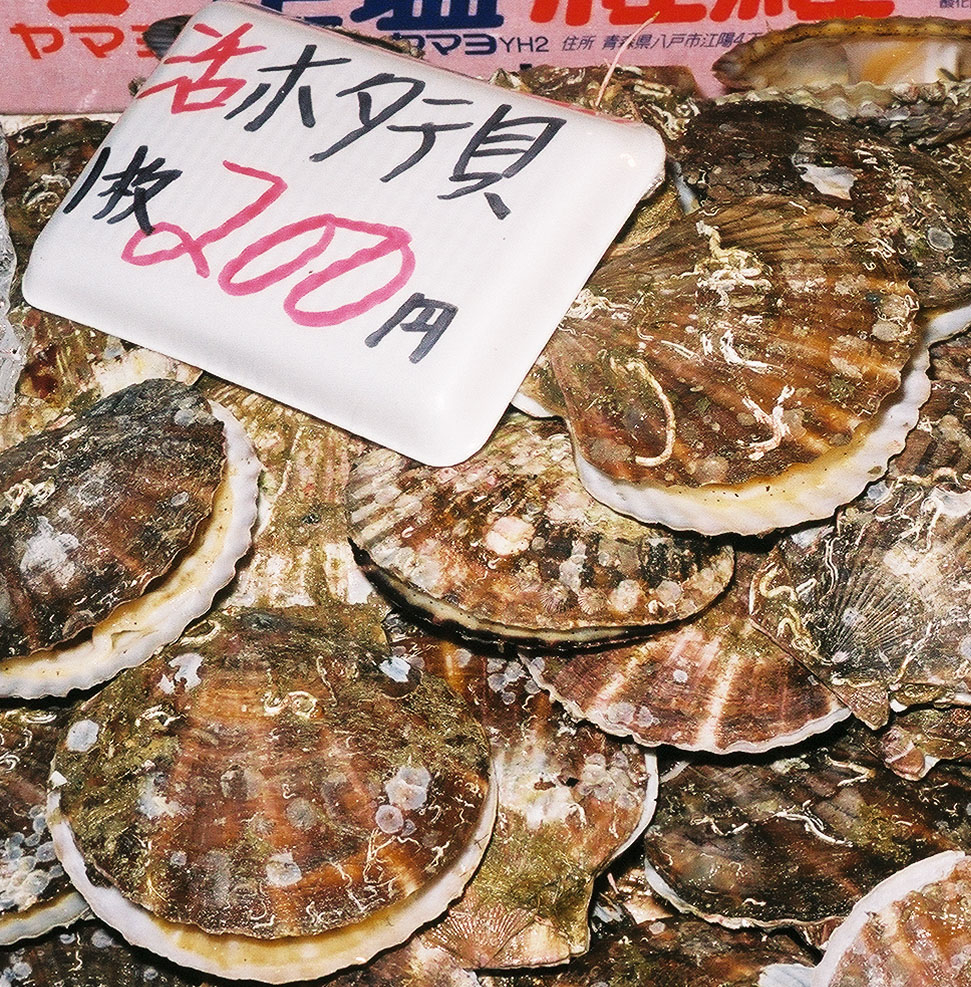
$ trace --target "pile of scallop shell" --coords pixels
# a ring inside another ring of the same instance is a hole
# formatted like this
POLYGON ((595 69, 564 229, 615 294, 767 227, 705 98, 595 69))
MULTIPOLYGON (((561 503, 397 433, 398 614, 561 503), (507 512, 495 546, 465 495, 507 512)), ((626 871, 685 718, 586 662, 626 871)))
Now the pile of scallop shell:
POLYGON ((716 66, 731 96, 703 102, 683 72, 539 68, 497 77, 500 84, 654 124, 669 144, 669 180, 633 216, 565 317, 488 444, 463 464, 434 470, 184 365, 27 306, 17 284, 33 240, 107 130, 91 120, 49 121, 8 134, 4 198, 10 243, 0 242, 4 334, 17 342, 0 359, 0 654, 0 987, 301 982, 338 987, 499 987, 679 984, 778 987, 971 983, 971 733, 971 343, 971 197, 965 147, 971 126, 964 27, 959 21, 863 20, 797 26, 729 51, 716 66))

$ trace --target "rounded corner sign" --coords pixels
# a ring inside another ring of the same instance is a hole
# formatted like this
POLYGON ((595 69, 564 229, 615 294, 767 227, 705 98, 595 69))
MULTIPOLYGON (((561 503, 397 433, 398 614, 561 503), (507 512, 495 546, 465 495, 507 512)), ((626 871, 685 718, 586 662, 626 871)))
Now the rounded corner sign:
POLYGON ((663 142, 651 128, 612 121, 489 85, 243 4, 220 0, 194 16, 108 136, 39 238, 24 280, 24 295, 33 304, 197 365, 422 461, 440 466, 470 456, 486 438, 574 297, 640 198, 660 181, 664 164, 663 142))

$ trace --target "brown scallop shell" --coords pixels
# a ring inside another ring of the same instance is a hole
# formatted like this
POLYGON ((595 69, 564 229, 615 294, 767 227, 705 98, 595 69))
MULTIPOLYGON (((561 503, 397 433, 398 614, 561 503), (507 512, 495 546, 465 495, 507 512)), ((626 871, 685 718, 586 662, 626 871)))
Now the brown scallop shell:
POLYGON ((536 687, 521 663, 481 649, 471 650, 389 617, 389 638, 402 670, 413 664, 443 678, 471 704, 489 739, 497 782, 499 806, 493 839, 473 880, 445 916, 422 934, 423 941, 450 950, 466 967, 509 968, 561 963, 589 947, 588 913, 595 877, 640 834, 652 814, 657 792, 657 768, 654 756, 570 718, 536 687))
POLYGON ((47 780, 55 747, 70 712, 68 708, 49 708, 14 707, 0 710, 0 944, 9 944, 71 922, 86 911, 86 903, 74 890, 55 854, 45 819, 47 780))
POLYGON ((761 93, 817 107, 841 118, 853 120, 904 141, 935 143, 965 131, 971 124, 967 77, 971 72, 971 32, 965 19, 928 16, 914 17, 896 16, 885 18, 862 17, 803 22, 755 36, 720 56, 712 65, 712 72, 727 89, 761 93))
POLYGON ((886 764, 899 775, 910 780, 922 779, 940 760, 971 761, 971 708, 953 706, 944 708, 922 707, 895 714, 888 725, 878 735, 879 751, 886 764))
POLYGON ((455 622, 473 632, 557 642, 606 639, 694 613, 713 599, 731 578, 732 549, 698 536, 675 535, 661 528, 642 525, 599 504, 582 488, 574 467, 569 436, 560 421, 529 419, 513 414, 503 424, 483 450, 456 467, 434 470, 385 449, 374 449, 353 465, 347 495, 352 540, 368 556, 375 575, 434 618, 455 622))
POLYGON ((22 352, 0 364, 0 412, 0 449, 4 449, 45 428, 65 413, 82 411, 109 392, 151 377, 168 377, 190 383, 199 377, 199 370, 152 351, 27 305, 20 294, 19 279, 26 267, 34 240, 110 129, 108 122, 81 117, 51 120, 21 129, 6 137, 9 173, 3 185, 4 208, 17 261, 11 288, 11 324, 14 332, 21 341, 22 352), (8 381, 5 376, 8 370, 15 376, 8 381))
POLYGON ((769 195, 701 210, 598 268, 545 349, 564 395, 584 480, 597 497, 623 511, 698 530, 755 533, 827 514, 857 493, 901 446, 927 389, 901 399, 907 410, 886 436, 880 432, 919 336, 913 318, 917 304, 894 257, 853 222, 827 206, 801 206, 769 195), (683 507, 677 494, 694 491, 724 498, 717 517, 711 505, 683 507), (880 433, 879 450, 865 464, 853 460, 861 442, 880 433), (651 491, 667 496, 655 505, 651 491))
POLYGON ((174 381, 152 380, 110 395, 64 426, 41 433, 0 454, 0 527, 5 533, 0 545, 0 658, 21 655, 69 640, 110 613, 118 604, 139 596, 150 582, 168 570, 209 510, 224 468, 223 426, 198 393, 174 381))
POLYGON ((961 767, 940 764, 932 780, 906 784, 865 746, 873 739, 859 726, 825 744, 795 750, 769 761, 703 762, 700 758, 662 775, 657 811, 644 837, 649 883, 664 897, 693 914, 732 926, 824 928, 834 919, 847 915, 857 899, 894 871, 934 852, 966 846, 971 834, 971 820, 965 810, 971 794, 971 779, 961 767))
MULTIPOLYGON (((152 948, 204 970, 280 981, 312 975, 296 953, 289 959, 274 953, 271 966, 221 969, 219 941, 232 953, 242 940, 306 942, 368 921, 371 934, 334 966, 315 954, 309 970, 320 976, 405 938, 413 929, 394 924, 395 913, 465 858, 474 843, 481 856, 484 823, 491 824, 488 745, 481 729, 462 702, 436 677, 393 667, 384 655, 349 638, 334 638, 297 612, 243 610, 214 614, 144 664, 121 674, 77 711, 53 762, 52 830, 61 860, 72 857, 63 826, 68 824, 89 882, 106 883, 165 926, 214 933, 200 955, 180 955, 181 932, 152 948)), ((113 902, 93 901, 91 886, 84 889, 94 911, 107 921, 113 902)), ((120 931, 137 944, 142 934, 135 926, 120 931)))
POLYGON ((951 305, 971 298, 971 196, 936 161, 919 151, 904 148, 818 110, 775 101, 711 104, 690 122, 676 153, 686 182, 707 197, 733 202, 746 195, 776 194, 825 204, 851 215, 874 239, 893 245, 923 306, 951 305))
POLYGON ((971 573, 966 551, 971 530, 971 404, 965 384, 935 381, 919 422, 886 477, 837 515, 835 528, 782 540, 758 581, 752 609, 761 626, 787 646, 862 720, 875 729, 886 724, 891 709, 924 704, 971 703, 971 627, 967 604, 971 573))
POLYGON ((606 732, 649 745, 668 744, 682 749, 726 753, 739 751, 758 752, 797 742, 825 730, 850 714, 798 661, 759 630, 748 615, 750 583, 764 555, 736 551, 736 571, 728 592, 692 620, 654 631, 649 637, 635 643, 571 654, 523 654, 522 658, 539 684, 578 718, 590 720, 606 732))
POLYGON ((832 935, 822 961, 813 973, 810 987, 895 987, 901 985, 971 984, 971 862, 965 853, 950 851, 919 860, 885 880, 857 903, 849 917, 832 935))

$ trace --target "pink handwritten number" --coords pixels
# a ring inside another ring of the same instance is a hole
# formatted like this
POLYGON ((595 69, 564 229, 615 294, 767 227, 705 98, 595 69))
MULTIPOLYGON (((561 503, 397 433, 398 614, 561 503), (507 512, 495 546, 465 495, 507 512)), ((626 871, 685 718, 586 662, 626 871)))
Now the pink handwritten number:
POLYGON ((224 266, 218 280, 223 290, 232 295, 243 295, 259 291, 282 280, 326 251, 338 229, 373 235, 380 238, 379 243, 359 249, 348 257, 334 260, 320 271, 311 274, 301 280, 291 289, 284 302, 284 309, 293 321, 300 325, 319 327, 334 325, 365 313, 394 294, 408 281, 415 267, 415 258, 410 246, 410 235, 401 228, 340 218, 330 214, 321 214, 288 225, 257 240, 224 266), (399 270, 387 283, 356 301, 329 310, 313 311, 299 308, 300 302, 315 289, 349 272, 395 252, 401 254, 399 270), (240 282, 232 280, 245 266, 271 249, 307 232, 319 229, 323 232, 316 242, 298 254, 294 259, 256 277, 240 282))
MULTIPOLYGON (((378 237, 378 242, 354 251, 350 256, 333 260, 321 270, 309 274, 292 287, 284 301, 284 312, 298 325, 319 327, 335 325, 363 314, 393 295, 408 282, 416 266, 409 233, 397 227, 342 218, 326 212, 283 226, 249 244, 223 266, 216 278, 220 288, 232 297, 254 294, 280 283, 326 252, 338 229, 378 237), (301 302, 316 289, 369 263, 396 253, 401 254, 398 270, 386 283, 354 301, 326 310, 311 310, 301 307, 301 302), (271 250, 316 229, 321 231, 316 241, 292 258, 261 274, 244 280, 237 280, 245 268, 271 250)), ((193 236, 180 226, 166 222, 155 223, 150 235, 139 229, 126 243, 121 255, 122 260, 136 266, 148 266, 189 256, 199 277, 208 278, 212 270, 204 252, 206 248, 239 230, 268 209, 288 188, 282 177, 224 160, 223 166, 231 172, 266 182, 269 186, 264 192, 221 224, 198 236, 193 236), (144 253, 137 250, 145 240, 157 237, 163 233, 174 235, 178 242, 173 246, 144 253)))

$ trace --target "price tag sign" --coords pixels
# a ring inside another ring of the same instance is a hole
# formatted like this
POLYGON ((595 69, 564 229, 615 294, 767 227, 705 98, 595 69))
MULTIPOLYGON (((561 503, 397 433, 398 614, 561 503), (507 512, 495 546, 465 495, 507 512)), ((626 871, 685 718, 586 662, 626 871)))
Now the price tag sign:
POLYGON ((665 152, 657 132, 517 94, 252 7, 227 1, 209 5, 193 19, 110 133, 41 235, 22 281, 29 303, 192 363, 431 465, 450 465, 468 457, 486 441, 540 350, 637 202, 661 180, 665 152))

